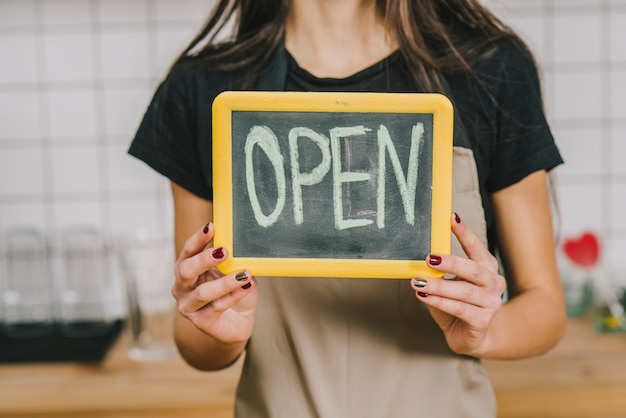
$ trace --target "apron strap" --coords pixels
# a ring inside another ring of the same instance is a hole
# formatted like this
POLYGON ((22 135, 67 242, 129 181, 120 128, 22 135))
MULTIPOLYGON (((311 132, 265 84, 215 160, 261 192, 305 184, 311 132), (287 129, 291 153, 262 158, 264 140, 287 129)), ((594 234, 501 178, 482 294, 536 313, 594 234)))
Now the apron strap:
POLYGON ((464 125, 460 117, 455 110, 454 115, 453 141, 454 146, 462 147, 463 148, 474 149, 472 147, 464 125))

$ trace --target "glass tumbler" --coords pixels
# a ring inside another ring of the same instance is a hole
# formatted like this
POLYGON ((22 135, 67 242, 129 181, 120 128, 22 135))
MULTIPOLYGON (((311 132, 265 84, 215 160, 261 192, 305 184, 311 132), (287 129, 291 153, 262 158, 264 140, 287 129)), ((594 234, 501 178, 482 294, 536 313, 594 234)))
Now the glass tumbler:
POLYGON ((32 227, 22 229, 11 229, 7 231, 4 244, 5 250, 6 273, 2 290, 3 322, 3 331, 6 336, 17 338, 27 338, 38 337, 50 334, 54 331, 55 312, 54 307, 54 292, 49 265, 48 247, 46 238, 42 232, 32 227))

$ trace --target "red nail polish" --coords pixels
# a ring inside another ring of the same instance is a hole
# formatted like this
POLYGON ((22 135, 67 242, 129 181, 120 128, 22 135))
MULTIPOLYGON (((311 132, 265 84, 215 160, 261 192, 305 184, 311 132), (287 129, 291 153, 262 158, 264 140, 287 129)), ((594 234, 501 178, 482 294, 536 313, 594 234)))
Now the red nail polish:
POLYGON ((206 235, 208 233, 209 229, 209 224, 207 223, 203 228, 202 232, 206 235))
POLYGON ((455 212, 454 215, 455 222, 458 224, 462 223, 461 222, 460 216, 455 212))
POLYGON ((217 248, 212 251, 212 255, 214 259, 222 259, 224 256, 224 248, 222 247, 218 247, 220 248, 217 248))
POLYGON ((428 297, 428 294, 423 292, 417 292, 418 296, 425 298, 428 297))
POLYGON ((252 285, 252 283, 250 282, 249 282, 244 285, 240 287, 243 289, 249 289, 252 285))
POLYGON ((428 260, 429 264, 436 266, 440 265, 442 261, 442 259, 440 256, 436 255, 429 255, 428 260))

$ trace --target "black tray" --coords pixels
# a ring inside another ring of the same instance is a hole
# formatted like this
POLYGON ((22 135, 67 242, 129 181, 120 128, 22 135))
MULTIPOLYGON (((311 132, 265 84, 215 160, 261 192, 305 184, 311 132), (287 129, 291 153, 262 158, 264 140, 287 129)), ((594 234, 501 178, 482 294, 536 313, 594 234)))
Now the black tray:
POLYGON ((124 321, 119 319, 108 323, 93 323, 89 322, 77 323, 71 326, 56 324, 45 327, 40 324, 29 324, 22 326, 18 329, 5 330, 0 333, 0 363, 60 362, 77 362, 86 363, 101 362, 124 328, 124 321))

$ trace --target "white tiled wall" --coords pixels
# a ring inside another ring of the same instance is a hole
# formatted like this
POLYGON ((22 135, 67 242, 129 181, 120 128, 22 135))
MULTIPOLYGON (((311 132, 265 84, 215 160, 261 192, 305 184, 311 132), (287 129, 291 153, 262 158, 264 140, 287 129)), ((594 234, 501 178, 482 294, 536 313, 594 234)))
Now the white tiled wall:
POLYGON ((626 63, 626 2, 619 0, 490 0, 494 10, 522 34, 536 53, 544 76, 548 117, 565 160, 566 164, 556 170, 557 195, 560 206, 562 237, 576 237, 586 229, 600 234, 602 245, 601 258, 606 268, 615 271, 617 281, 626 284, 626 179, 626 63))
POLYGON ((165 0, 0 0, 0 50, 3 54, 0 69, 0 235, 15 227, 38 227, 53 237, 68 227, 85 224, 96 227, 110 235, 136 227, 171 230, 171 213, 168 183, 141 163, 126 155, 126 149, 157 83, 161 79, 173 57, 186 45, 208 14, 212 0, 169 1, 165 0))
MULTIPOLYGON (((167 182, 124 153, 158 81, 162 78, 171 60, 199 28, 213 0, 0 0, 0 230, 0 234, 15 226, 36 226, 54 235, 71 225, 88 224, 112 234, 137 226, 171 229, 171 208, 167 182)), ((626 16, 626 2, 622 0, 486 0, 496 13, 520 32, 535 52, 544 75, 547 113, 567 164, 556 170, 556 186, 560 204, 562 236, 573 236, 587 229, 602 235, 604 262, 626 270, 626 171, 626 16)))

